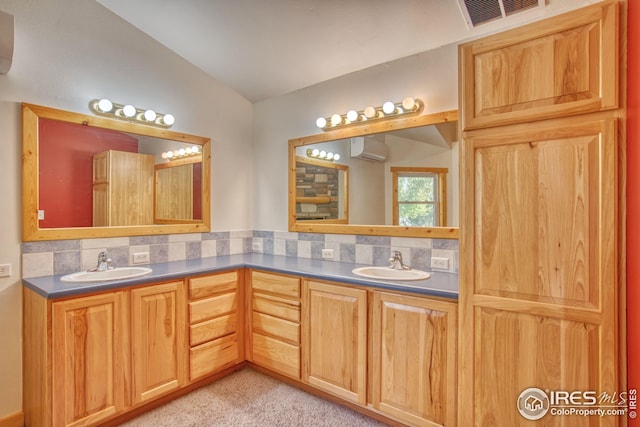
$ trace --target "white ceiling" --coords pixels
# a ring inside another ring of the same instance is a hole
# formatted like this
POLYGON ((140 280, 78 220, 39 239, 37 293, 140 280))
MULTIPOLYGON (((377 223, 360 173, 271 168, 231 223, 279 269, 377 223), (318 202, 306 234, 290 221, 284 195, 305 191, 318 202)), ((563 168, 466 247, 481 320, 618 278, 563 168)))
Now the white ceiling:
POLYGON ((149 0, 96 0, 101 4, 224 84, 234 89, 250 101, 255 102, 284 94, 359 70, 530 21, 571 9, 595 0, 547 0, 547 7, 528 11, 472 29, 467 26, 457 0, 149 0))

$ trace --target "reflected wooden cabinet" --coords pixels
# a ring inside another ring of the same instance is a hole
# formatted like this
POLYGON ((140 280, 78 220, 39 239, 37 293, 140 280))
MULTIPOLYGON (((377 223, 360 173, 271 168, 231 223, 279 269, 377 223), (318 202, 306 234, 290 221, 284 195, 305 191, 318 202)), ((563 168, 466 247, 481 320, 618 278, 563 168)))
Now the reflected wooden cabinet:
POLYGON ((361 404, 366 404, 367 348, 367 290, 309 280, 303 280, 303 354, 302 379, 309 384, 347 400, 361 404))
POLYGON ((370 403, 377 409, 411 425, 428 427, 456 425, 456 386, 457 303, 385 292, 373 291, 372 295, 371 326, 370 334, 371 352, 369 375, 371 383, 370 403))
POLYGON ((151 155, 111 150, 94 155, 93 160, 93 226, 119 226, 150 225, 154 223, 154 156, 151 155))
POLYGON ((257 365, 264 367, 297 380, 301 379, 301 338, 300 325, 301 321, 300 278, 281 274, 257 271, 250 271, 249 302, 247 313, 250 332, 248 350, 248 359, 257 365))
POLYGON ((185 337, 185 285, 183 280, 138 288, 131 291, 132 370, 133 386, 133 403, 138 404, 152 399, 181 387, 186 383, 186 359, 187 345, 185 337))
MULTIPOLYGON (((621 250, 619 212, 624 210, 618 189, 619 139, 619 120, 625 111, 617 109, 618 67, 618 2, 608 1, 525 27, 461 46, 461 95, 466 129, 485 127, 464 132, 461 144, 461 247, 460 295, 459 424, 464 426, 531 425, 518 409, 517 398, 524 389, 617 392, 624 383, 624 369, 620 364, 619 306, 622 302, 618 254, 621 250), (504 77, 499 71, 500 62, 509 58, 519 58, 519 73, 504 77), (528 93, 522 85, 535 86, 536 94, 528 93)), ((577 425, 617 426, 622 417, 608 416, 599 418, 573 417, 556 422, 577 425)), ((546 423, 556 423, 551 414, 546 414, 546 423)))

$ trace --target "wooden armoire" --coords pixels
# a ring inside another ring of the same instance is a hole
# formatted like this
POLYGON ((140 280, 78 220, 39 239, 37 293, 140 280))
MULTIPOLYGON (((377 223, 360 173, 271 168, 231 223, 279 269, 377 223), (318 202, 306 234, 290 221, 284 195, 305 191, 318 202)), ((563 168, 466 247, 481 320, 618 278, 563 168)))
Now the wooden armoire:
POLYGON ((546 415, 535 422, 524 417, 517 407, 518 396, 529 387, 546 391, 589 391, 614 393, 625 391, 624 304, 621 262, 624 246, 621 217, 624 210, 624 100, 620 90, 624 83, 624 1, 606 1, 459 46, 461 126, 461 200, 458 395, 458 426, 611 426, 625 424, 622 416, 597 417, 546 415))

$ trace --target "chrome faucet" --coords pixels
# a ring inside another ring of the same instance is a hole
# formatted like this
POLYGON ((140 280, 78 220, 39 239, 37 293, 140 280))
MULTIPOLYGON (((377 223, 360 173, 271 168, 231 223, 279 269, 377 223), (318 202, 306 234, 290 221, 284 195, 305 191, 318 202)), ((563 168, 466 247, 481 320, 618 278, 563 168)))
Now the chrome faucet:
POLYGON ((103 251, 99 253, 96 267, 90 269, 89 271, 104 271, 114 269, 112 265, 112 261, 108 256, 106 251, 103 251))
POLYGON ((402 255, 400 251, 394 251, 392 256, 389 260, 390 264, 389 268, 397 270, 409 270, 412 268, 403 263, 402 255))

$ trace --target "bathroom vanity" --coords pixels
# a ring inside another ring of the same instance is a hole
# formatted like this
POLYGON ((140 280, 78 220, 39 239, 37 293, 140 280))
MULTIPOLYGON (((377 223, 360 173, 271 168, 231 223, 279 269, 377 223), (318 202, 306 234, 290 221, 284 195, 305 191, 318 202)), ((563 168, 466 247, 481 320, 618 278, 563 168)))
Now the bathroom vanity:
POLYGON ((456 395, 457 275, 435 272, 428 281, 395 282, 366 279, 352 274, 353 264, 257 254, 246 254, 152 265, 152 274, 128 280, 88 283, 68 283, 55 276, 24 280, 24 347, 25 426, 80 426, 115 424, 250 364, 286 381, 379 418, 411 425, 456 425, 456 395))

